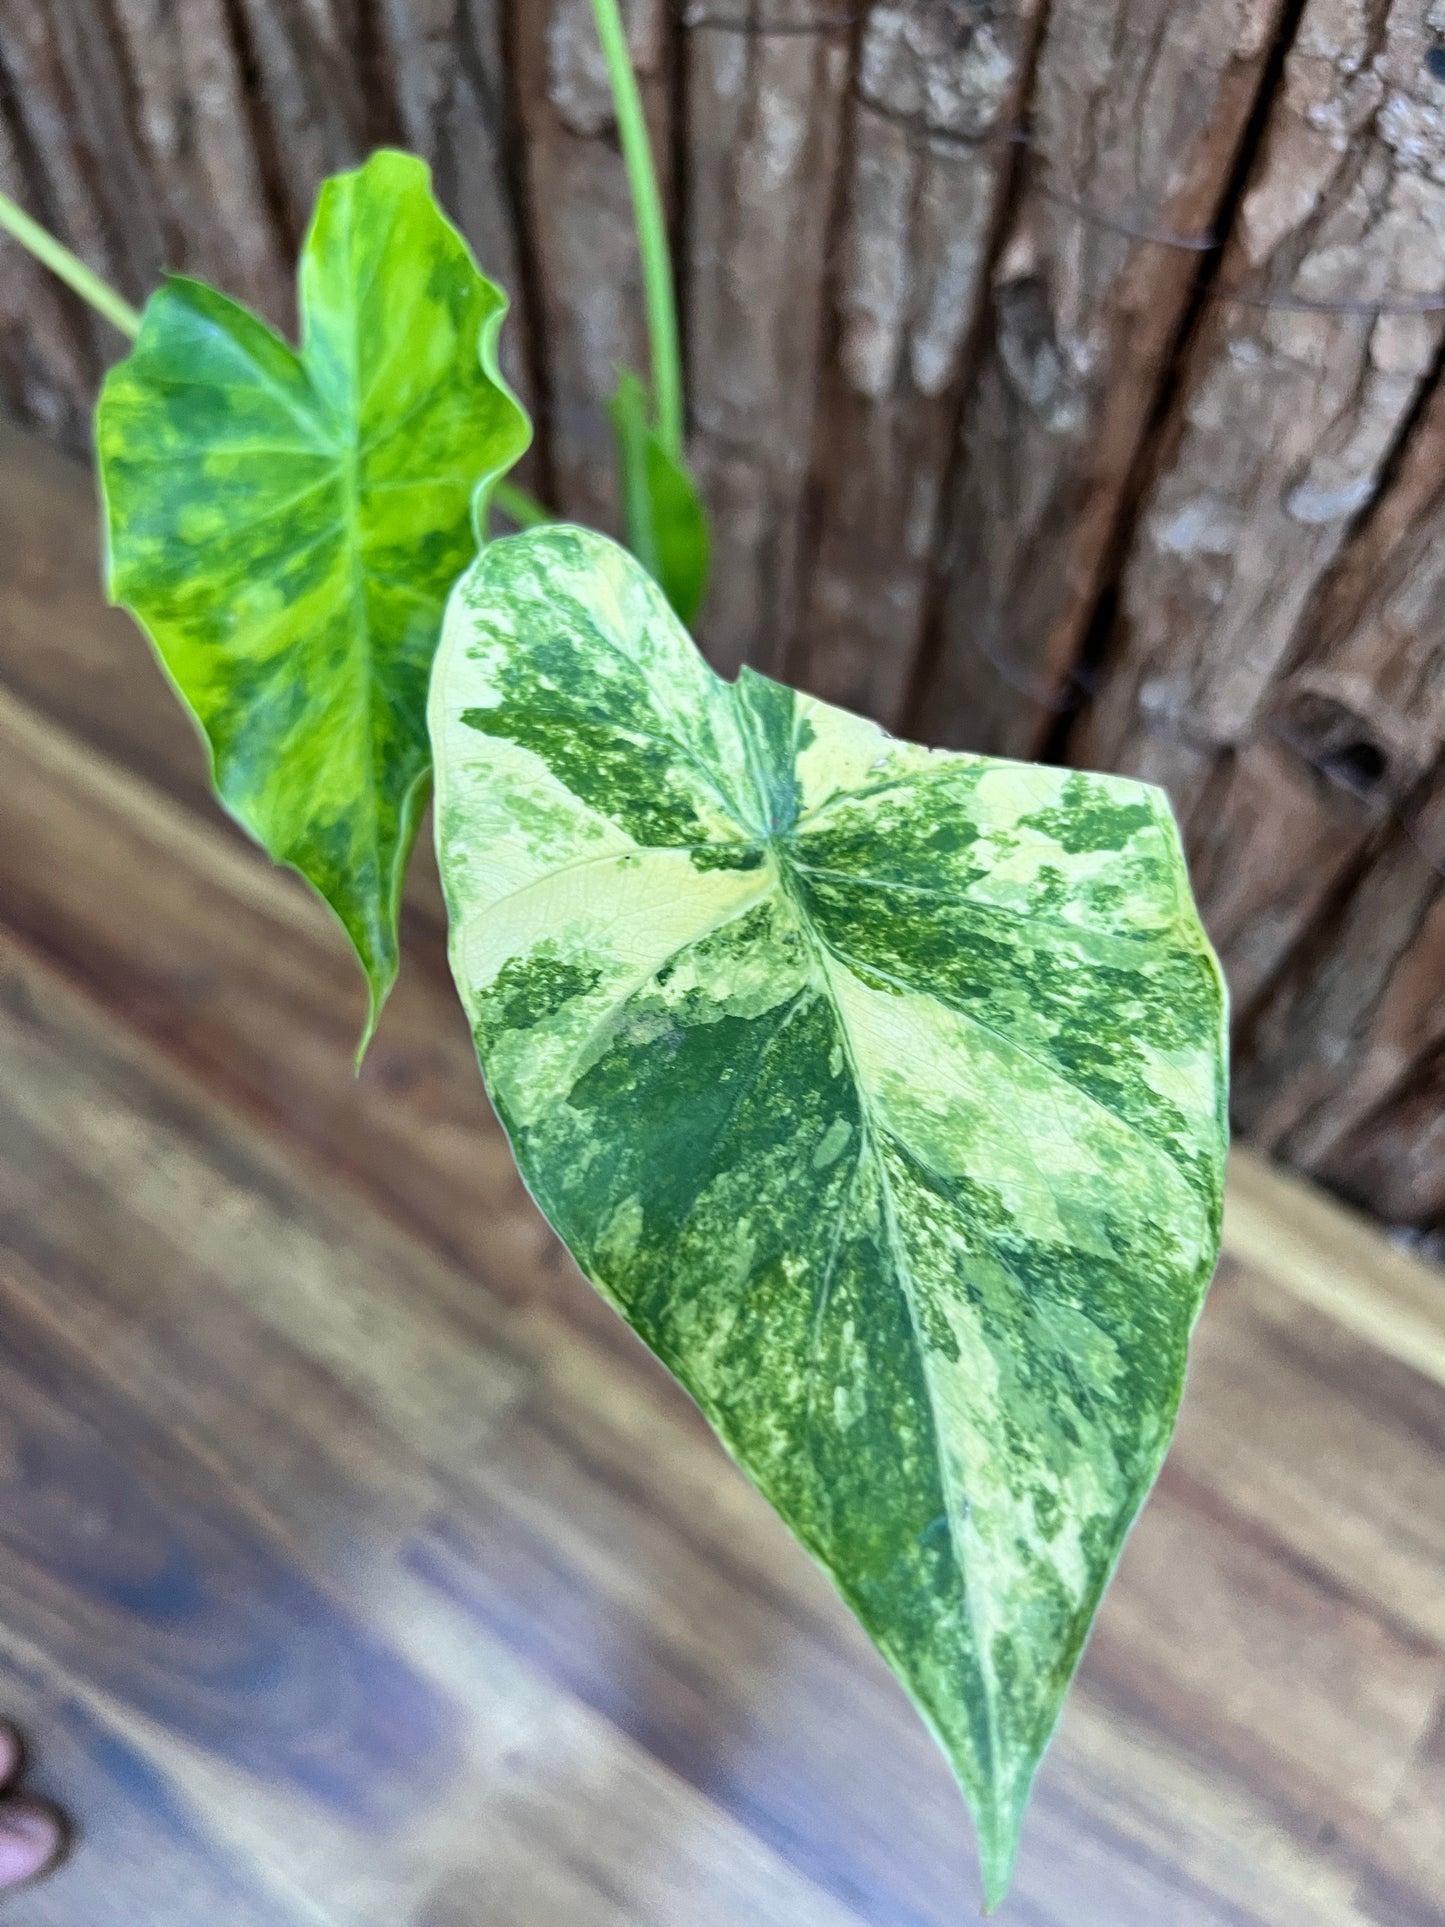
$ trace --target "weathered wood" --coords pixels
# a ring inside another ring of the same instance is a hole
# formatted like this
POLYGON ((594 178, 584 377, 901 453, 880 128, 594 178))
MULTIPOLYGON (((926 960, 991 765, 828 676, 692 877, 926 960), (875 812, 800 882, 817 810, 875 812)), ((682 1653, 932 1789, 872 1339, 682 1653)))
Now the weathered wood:
MULTIPOLYGON (((615 533, 618 524, 613 433, 606 410, 623 367, 646 376, 649 368, 639 255, 606 74, 589 0, 513 0, 512 47, 525 151, 527 228, 537 276, 539 373, 548 402, 547 434, 556 506, 568 515, 615 533)), ((662 0, 628 0, 623 13, 665 191, 669 191, 671 139, 669 14, 662 0)))
POLYGON ((1213 779, 1187 821, 1195 881, 1209 927, 1226 965, 1238 1015, 1243 1016, 1321 916, 1327 918, 1350 873, 1369 863, 1445 745, 1445 387, 1437 387, 1404 452, 1399 470, 1375 511, 1348 544, 1300 623, 1290 655, 1262 701, 1254 735, 1216 762, 1213 779))
MULTIPOLYGON (((0 139, 0 160, 22 205, 31 203, 94 268, 140 302, 165 266, 208 277, 291 333, 296 325, 293 262, 320 180, 384 141, 404 142, 433 164, 440 195, 490 271, 520 303, 522 293, 507 155, 511 134, 496 0, 428 0, 424 7, 388 0, 375 13, 346 0, 114 0, 113 32, 92 0, 65 0, 44 9, 6 0, 0 7, 0 96, 35 162, 28 175, 0 139)), ((103 367, 120 345, 104 323, 77 308, 67 327, 80 327, 89 351, 81 366, 62 365, 60 384, 71 444, 103 367)), ((33 269, 18 266, 26 293, 10 329, 23 337, 9 356, 55 353, 43 336, 33 269)), ((45 420, 58 413, 42 368, 11 377, 17 410, 45 420)), ((533 389, 521 313, 503 343, 509 370, 525 395, 533 389)))
MULTIPOLYGON (((47 273, 17 249, 11 249, 0 273, 0 400, 9 414, 29 417, 58 443, 78 452, 84 448, 87 412, 81 399, 94 375, 87 330, 75 300, 68 298, 47 273)), ((0 93, 0 189, 22 205, 33 203, 33 185, 23 170, 4 96, 0 93)))
MULTIPOLYGON (((382 0, 380 17, 384 68, 395 96, 398 140, 430 163, 439 200, 469 240, 485 273, 508 294, 511 312, 500 343, 503 368, 529 410, 535 409, 537 393, 510 167, 517 143, 503 45, 503 0, 382 0)), ((536 483, 535 460, 524 465, 520 480, 536 483)))
MULTIPOLYGON (((164 262, 164 239, 155 197, 147 181, 127 112, 127 82, 115 37, 100 31, 88 0, 61 0, 41 9, 21 0, 0 3, 0 58, 11 117, 32 157, 43 199, 39 211, 88 262, 133 301, 144 297, 164 262)), ((77 310, 77 322, 89 342, 92 371, 103 366, 121 346, 109 325, 87 309, 77 310)))
POLYGON ((358 0, 229 0, 254 77, 250 102, 258 154, 268 165, 277 224, 287 251, 294 254, 307 222, 317 186, 328 173, 354 164, 363 157, 370 138, 385 138, 396 131, 395 105, 382 73, 364 71, 363 11, 358 0))
POLYGON ((743 661, 780 673, 798 620, 802 517, 825 331, 827 250, 832 228, 852 30, 850 13, 824 0, 706 0, 685 14, 684 278, 693 433, 691 450, 714 522, 712 585, 699 630, 711 660, 730 674, 743 661))
POLYGON ((229 31, 224 0, 115 0, 116 28, 134 93, 133 119, 143 178, 137 185, 157 206, 167 266, 183 265, 272 317, 285 318, 291 305, 289 260, 273 222, 254 140, 241 61, 229 31))
POLYGON ((1428 65, 1434 36, 1415 0, 1309 0, 1256 168, 1221 270, 1220 284, 1281 305, 1262 307, 1224 297, 1212 303, 1187 362, 1170 447, 1145 500, 1120 588, 1120 630, 1110 676, 1081 734, 1080 755, 1113 767, 1134 767, 1134 736, 1172 729, 1217 748, 1239 745, 1254 729, 1270 682, 1289 653, 1311 596, 1376 491, 1432 371, 1443 333, 1440 313, 1371 313, 1367 304, 1445 297, 1445 173, 1440 169, 1441 87, 1428 65), (1293 304, 1365 304, 1362 312, 1322 312, 1293 304))
MULTIPOLYGON (((1328 917, 1339 892, 1380 830, 1380 814, 1302 758, 1298 746, 1269 731, 1209 764, 1211 775, 1186 823, 1191 875, 1212 939, 1224 963, 1230 991, 1233 1028, 1238 1035, 1257 1002, 1315 917, 1328 917)), ((1157 754, 1150 775, 1181 786, 1180 757, 1157 754)))
POLYGON ((1032 91, 1024 185, 993 269, 989 345, 967 407, 943 560, 946 577, 936 668, 920 694, 916 721, 931 739, 1012 754, 1034 754, 1068 688, 1138 448, 1198 271, 1200 256, 1187 242, 1212 236, 1232 165, 1284 10, 1279 0, 1183 8, 1163 0, 1062 0, 1049 11, 1032 91))
POLYGON ((804 682, 827 698, 893 721, 899 717, 920 635, 964 366, 982 292, 998 198, 1019 151, 1011 140, 1038 6, 1035 1, 982 12, 969 5, 910 3, 873 7, 862 34, 836 295, 838 342, 826 371, 814 451, 815 523, 797 663, 804 682))
POLYGON ((1236 1105, 1243 1123, 1258 1140, 1307 1170, 1323 1167, 1340 1141, 1401 1087, 1414 1066, 1428 1064, 1445 1038, 1445 1011, 1439 993, 1445 977, 1445 870, 1437 860, 1445 851, 1445 782, 1439 782, 1432 797, 1413 810, 1409 824, 1396 827, 1337 915, 1311 933, 1311 939, 1280 975, 1252 1020, 1245 1058, 1236 1076, 1236 1105))
MULTIPOLYGON (((1438 1034, 1399 1078, 1389 1098, 1341 1133, 1312 1167, 1321 1180, 1393 1223, 1420 1235, 1421 1248, 1445 1256, 1445 1055, 1438 1034)), ((1445 951, 1438 932, 1432 930, 1430 945, 1421 949, 1439 972, 1445 951)))

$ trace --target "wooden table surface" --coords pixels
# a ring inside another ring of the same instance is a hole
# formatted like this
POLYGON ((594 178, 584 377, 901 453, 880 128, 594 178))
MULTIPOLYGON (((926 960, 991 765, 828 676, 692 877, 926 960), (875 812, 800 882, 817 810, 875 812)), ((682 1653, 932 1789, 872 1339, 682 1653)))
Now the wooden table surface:
MULTIPOLYGON (((0 1909, 19 1927, 946 1927, 977 1909, 969 1825, 942 1759, 825 1582, 715 1445, 692 1409, 561 1257, 510 1169, 446 975, 437 887, 424 862, 408 894, 406 971, 361 1080, 349 1071, 361 987, 325 912, 253 852, 207 801, 198 749, 129 622, 100 608, 89 484, 12 433, 0 442, 0 1699, 30 1732, 34 1780, 75 1815, 79 1846, 63 1872, 0 1909)), ((1013 1927, 1416 1927, 1445 1922, 1445 1285, 1327 1203, 1245 1160, 1236 1167, 1227 1255, 1201 1326, 1179 1440, 1108 1600, 1028 1822, 1015 1891, 998 1918, 1013 1927)))

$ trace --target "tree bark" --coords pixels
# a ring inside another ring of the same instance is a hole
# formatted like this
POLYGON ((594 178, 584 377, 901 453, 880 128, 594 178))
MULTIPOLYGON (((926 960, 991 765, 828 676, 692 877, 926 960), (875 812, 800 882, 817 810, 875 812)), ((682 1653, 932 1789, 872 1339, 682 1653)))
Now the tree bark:
MULTIPOLYGON (((613 436, 606 410, 623 367, 647 376, 649 365, 639 257, 607 80, 589 0, 513 0, 513 44, 526 158, 526 214, 536 270, 540 326, 536 353, 547 400, 547 439, 556 506, 569 516, 615 533, 618 525, 613 436)), ((671 143, 670 36, 664 0, 630 0, 623 12, 666 193, 671 143)))
POLYGON ((863 32, 836 306, 837 348, 826 369, 814 461, 817 502, 814 556, 806 591, 798 665, 807 684, 828 698, 894 721, 902 711, 923 625, 940 504, 952 449, 968 343, 974 333, 998 201, 1019 152, 1014 133, 1039 0, 981 11, 965 0, 875 6, 863 32))
POLYGON ((156 200, 164 266, 183 262, 189 272, 222 285, 237 298, 275 318, 285 318, 291 305, 290 264, 274 225, 254 141, 240 59, 227 30, 223 0, 114 0, 117 28, 131 83, 141 189, 156 200))
POLYGON ((1187 363, 1171 444, 1144 504, 1121 585, 1118 664, 1079 741, 1083 759, 1128 769, 1139 766, 1139 737, 1180 731, 1216 750, 1240 744, 1255 730, 1267 692, 1332 561, 1374 499, 1435 366, 1443 326, 1439 313, 1315 312, 1307 304, 1354 304, 1445 297, 1445 171, 1439 138, 1445 125, 1428 59, 1433 42, 1417 0, 1309 0, 1287 68, 1285 85, 1221 272, 1222 287, 1245 294, 1212 302, 1187 363))
MULTIPOLYGON (((28 417, 68 448, 83 449, 86 441, 86 413, 83 401, 95 374, 88 329, 76 303, 31 257, 12 247, 0 273, 0 400, 11 415, 28 417)), ((0 189, 22 205, 35 205, 34 183, 24 170, 5 98, 0 95, 0 189)))
POLYGON ((1283 9, 1282 0, 1242 0, 1183 9, 1168 0, 1059 0, 1050 13, 1038 58, 1024 186, 993 268, 990 341, 966 413, 943 563, 947 586, 939 627, 937 666, 922 695, 917 721, 934 740, 1010 754, 1035 754, 1062 703, 1096 602, 1135 461, 1198 275, 1202 249, 1213 233, 1283 9))
POLYGON ((685 278, 693 429, 691 448, 714 524, 712 586, 699 635, 713 661, 730 672, 745 660, 775 674, 783 672, 797 619, 803 506, 824 337, 825 281, 850 60, 851 29, 845 12, 830 0, 703 0, 685 14, 685 278))
MULTIPOLYGON (((1256 1141, 1302 1168, 1349 1186, 1352 1174, 1374 1168, 1379 1152, 1371 1143, 1372 1119, 1401 1104, 1410 1116, 1423 1086, 1437 1088, 1438 1059, 1445 1044, 1445 1004, 1440 995, 1445 966, 1445 778, 1443 768, 1426 803, 1390 836, 1338 914, 1315 932, 1316 941, 1280 977, 1252 1024, 1235 1089, 1238 1119, 1256 1141)), ((1443 1187, 1441 1166, 1413 1158, 1397 1169, 1388 1190, 1392 1216, 1427 1224, 1439 1212, 1443 1187)), ((1393 1112, 1398 1142, 1401 1114, 1393 1112)))
POLYGON ((1187 819, 1196 886, 1214 939, 1221 951, 1241 1018, 1333 903, 1345 878, 1368 862, 1391 824, 1410 812, 1417 788, 1445 747, 1445 388, 1436 387, 1388 490, 1346 548, 1306 612, 1282 671, 1261 703, 1258 726, 1247 741, 1214 759, 1214 775, 1187 819))

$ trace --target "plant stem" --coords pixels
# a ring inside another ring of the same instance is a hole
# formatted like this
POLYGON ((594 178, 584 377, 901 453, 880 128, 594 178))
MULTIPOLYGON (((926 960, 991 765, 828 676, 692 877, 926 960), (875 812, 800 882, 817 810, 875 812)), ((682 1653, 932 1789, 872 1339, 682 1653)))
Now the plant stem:
POLYGON ((594 17, 607 68, 616 114, 620 141, 632 198, 641 260, 650 344, 657 434, 667 453, 678 463, 683 460, 684 412, 680 344, 670 253, 662 201, 640 91, 632 63, 618 0, 592 0, 594 17))
POLYGON ((492 492, 492 504, 523 530, 552 522, 555 518, 543 504, 523 489, 507 481, 501 481, 496 484, 492 492))
POLYGON ((86 300, 121 333, 132 339, 139 335, 141 315, 103 280, 4 193, 0 191, 0 227, 6 230, 59 278, 86 300))

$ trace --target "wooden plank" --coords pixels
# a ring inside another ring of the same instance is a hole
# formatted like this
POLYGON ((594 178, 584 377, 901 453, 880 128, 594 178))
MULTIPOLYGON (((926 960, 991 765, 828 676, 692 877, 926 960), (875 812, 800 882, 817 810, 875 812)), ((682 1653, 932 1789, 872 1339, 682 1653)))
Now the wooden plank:
POLYGON ((1030 146, 1020 194, 993 267, 989 341, 966 411, 942 564, 947 578, 935 667, 919 696, 916 724, 931 740, 1008 754, 1032 754, 1064 701, 1144 430, 1196 277, 1201 255, 1168 239, 1210 236, 1284 7, 1276 0, 1248 6, 1181 8, 1164 0, 1055 0, 1044 29, 1028 111, 1030 146))
POLYGON ((1431 1920, 1430 1910, 1420 1908, 1419 1895, 1438 1886, 1440 1866, 1445 1865, 1445 1700, 1443 1696, 1436 1720, 1418 1750, 1409 1775, 1399 1789, 1382 1843, 1380 1863, 1362 1878, 1359 1898, 1365 1918, 1379 1927, 1423 1927, 1431 1920))
POLYGON ((948 472, 968 344, 974 332, 1000 196, 1019 151, 1011 139, 1040 6, 1032 0, 969 15, 910 0, 870 10, 862 32, 835 295, 837 342, 827 362, 815 438, 812 548, 797 661, 804 682, 826 698, 893 722, 899 717, 921 634, 944 480, 948 472))
MULTIPOLYGON (((556 505, 563 513, 606 531, 618 528, 612 429, 605 409, 624 366, 647 376, 649 365, 636 237, 607 80, 589 0, 512 0, 511 52, 525 154, 526 218, 537 284, 538 377, 547 401, 547 435, 556 505)), ((665 194, 670 191, 670 25, 664 0, 627 0, 622 10, 665 194)))
POLYGON ((70 1682, 11 1642, 0 1643, 0 1692, 6 1713, 38 1741, 27 1764, 26 1786, 84 1816, 83 1838, 57 1874, 20 1895, 6 1897, 7 1916, 20 1927, 72 1927, 82 1917, 90 1927, 130 1927, 142 1921, 164 1927, 180 1913, 191 1922, 213 1918, 233 1927, 315 1927, 316 1911, 293 1903, 266 1875, 208 1835, 184 1789, 169 1782, 131 1737, 86 1705, 70 1682))
MULTIPOLYGON (((567 1920, 939 1924, 957 1917, 968 1846, 945 1770, 846 1614, 672 1392, 660 1397, 537 1310, 492 1308, 343 1199, 329 1197, 199 1096, 152 1052, 119 1041, 47 972, 8 951, 0 1016, 0 1193, 10 1426, 48 1473, 1 1580, 9 1654, 55 1688, 62 1678, 107 1745, 128 1747, 164 1811, 188 1813, 187 1846, 320 1919, 377 1927, 434 1892, 461 1922, 478 1878, 519 1927, 567 1920), (444 1384, 496 1386, 462 1429, 448 1392, 358 1306, 387 1291, 420 1339, 457 1352, 444 1384)), ((1442 1677, 1442 1649, 1401 1626, 1394 1597, 1321 1586, 1317 1539, 1369 1511, 1362 1463, 1334 1461, 1329 1517, 1302 1512, 1289 1559, 1241 1527, 1196 1463, 1184 1485, 1165 1484, 1135 1537, 1031 1822, 1013 1918, 1065 1927, 1154 1927, 1171 1913, 1200 1927, 1356 1927, 1349 1899, 1400 1777, 1428 1733, 1442 1677)), ((1440 1476, 1438 1443, 1405 1434, 1380 1474, 1420 1497, 1440 1476)), ((1283 1350, 1259 1395, 1288 1402, 1296 1367, 1283 1350)), ((67 1798, 108 1799, 94 1780, 70 1781, 60 1758, 51 1785, 67 1798)), ((81 1858, 65 1877, 80 1907, 104 1871, 81 1858)), ((1239 1290, 1218 1297, 1205 1324, 1238 1318, 1239 1290)), ((1248 1399, 1235 1416, 1247 1442, 1259 1418, 1248 1399)), ((1420 1418, 1445 1422, 1436 1387, 1420 1418)))
POLYGON ((1167 453, 1144 501, 1120 585, 1121 648, 1077 746, 1084 761, 1133 769, 1136 733, 1171 729, 1220 748, 1246 740, 1314 591, 1381 483, 1434 366, 1443 333, 1439 312, 1374 313, 1368 305, 1445 297, 1445 189, 1431 174, 1438 87, 1428 65, 1433 35, 1414 0, 1381 7, 1372 0, 1307 0, 1248 192, 1221 268, 1220 287, 1244 289, 1246 299, 1212 302, 1185 365, 1167 453))
POLYGON ((693 457, 714 524, 712 584, 698 634, 715 665, 731 674, 744 660, 777 675, 784 664, 798 619, 801 523, 824 340, 828 251, 850 62, 851 14, 822 0, 710 0, 683 15, 685 112, 683 253, 693 457))
POLYGON ((1384 1356, 1394 1358, 1445 1386, 1445 1298, 1440 1270, 1417 1261, 1380 1237, 1377 1227, 1292 1174, 1238 1148, 1231 1158, 1226 1204, 1224 1250, 1232 1258, 1338 1322, 1384 1356))
MULTIPOLYGON (((1191 1380, 1165 1479, 1166 1488, 1232 1519, 1235 1533, 1254 1542, 1264 1558, 1306 1574, 1325 1595, 1355 1608, 1368 1601, 1404 1645, 1445 1643, 1445 1599, 1436 1576, 1445 1547, 1445 1455, 1441 1454, 1438 1324, 1431 1328, 1431 1308, 1413 1303, 1382 1274, 1395 1256, 1376 1236, 1342 1244, 1363 1253, 1353 1273, 1319 1264, 1323 1290, 1303 1264, 1281 1268, 1280 1251, 1298 1261, 1310 1252, 1309 1232, 1293 1232, 1289 1218, 1271 1234, 1264 1203, 1257 1245, 1269 1252, 1269 1273, 1245 1257, 1227 1257, 1196 1340, 1191 1380), (1408 1357, 1423 1355, 1432 1375, 1419 1373, 1408 1357)), ((1231 1202, 1230 1215, 1239 1221, 1245 1206, 1231 1202)), ((1429 1281, 1440 1298, 1438 1272, 1429 1281)), ((1325 1214, 1338 1207, 1316 1200, 1325 1214)))
MULTIPOLYGON (((560 1893, 581 1921, 688 1918, 845 1926, 847 1915, 710 1801, 545 1679, 518 1642, 500 1643, 414 1571, 405 1546, 428 1507, 466 1504, 446 1496, 469 1467, 482 1477, 523 1363, 488 1300, 344 1204, 317 1196, 132 1052, 109 1049, 97 1024, 43 974, 11 954, 0 1022, 0 1174, 7 1428, 28 1475, 6 1508, 5 1648, 65 1679, 96 1718, 131 1741, 163 1782, 197 1807, 199 1832, 309 1906, 304 1918, 387 1922, 443 1888, 456 1906, 486 1870, 489 1894, 512 1894, 506 1917, 542 1923, 560 1893)), ((172 1902, 156 1919, 187 1920, 172 1902)))

